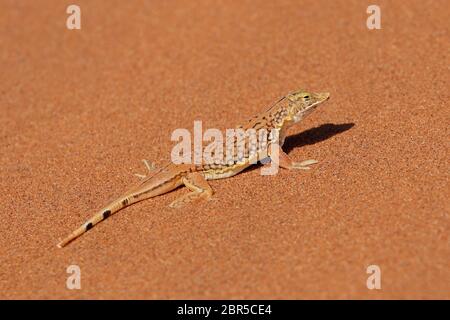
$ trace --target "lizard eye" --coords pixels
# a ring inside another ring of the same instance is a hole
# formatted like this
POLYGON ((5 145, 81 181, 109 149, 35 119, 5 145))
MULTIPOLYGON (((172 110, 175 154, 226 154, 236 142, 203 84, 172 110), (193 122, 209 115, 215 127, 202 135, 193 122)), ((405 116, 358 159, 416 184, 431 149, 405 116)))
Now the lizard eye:
POLYGON ((305 100, 309 100, 310 98, 310 96, 309 95, 305 95, 304 98, 305 100))

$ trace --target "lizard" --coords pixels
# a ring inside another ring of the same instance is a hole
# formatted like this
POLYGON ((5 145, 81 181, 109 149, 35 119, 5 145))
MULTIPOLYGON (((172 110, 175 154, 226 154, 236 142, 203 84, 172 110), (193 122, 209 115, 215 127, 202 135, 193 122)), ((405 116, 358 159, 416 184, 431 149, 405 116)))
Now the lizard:
MULTIPOLYGON (((237 162, 227 162, 207 164, 175 164, 171 162, 162 168, 152 171, 151 175, 147 176, 121 196, 104 207, 77 229, 57 244, 60 249, 89 230, 95 225, 122 209, 140 201, 162 195, 184 185, 190 192, 173 201, 169 206, 173 208, 178 208, 190 202, 202 199, 208 200, 213 196, 213 191, 207 180, 227 178, 239 173, 256 162, 253 156, 246 152, 241 160, 237 162)), ((268 142, 257 150, 256 154, 261 160, 265 155, 273 161, 277 158, 278 166, 284 169, 309 169, 308 165, 318 162, 314 160, 307 160, 299 163, 292 160, 281 148, 285 140, 287 129, 299 122, 313 111, 320 104, 329 99, 330 94, 326 92, 316 93, 309 93, 303 90, 298 90, 284 96, 272 105, 265 111, 248 120, 245 124, 238 127, 244 129, 265 129, 268 133, 275 129, 278 133, 278 157, 270 157, 271 141, 267 140, 268 142)))

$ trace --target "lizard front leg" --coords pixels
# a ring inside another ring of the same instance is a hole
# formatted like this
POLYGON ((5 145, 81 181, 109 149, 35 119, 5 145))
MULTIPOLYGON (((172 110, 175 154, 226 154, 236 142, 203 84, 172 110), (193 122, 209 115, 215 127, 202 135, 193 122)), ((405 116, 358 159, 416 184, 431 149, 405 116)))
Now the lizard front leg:
MULTIPOLYGON (((295 162, 284 152, 280 146, 278 146, 278 165, 282 168, 290 170, 297 169, 305 170, 309 170, 310 169, 309 165, 313 164, 318 163, 318 161, 313 159, 307 160, 300 162, 295 162)), ((274 161, 274 160, 271 156, 271 160, 274 161)))
POLYGON ((169 207, 174 208, 179 208, 190 202, 203 198, 207 200, 211 197, 213 193, 212 189, 205 178, 198 172, 193 172, 195 173, 190 173, 184 177, 182 180, 184 184, 191 192, 177 199, 170 204, 169 207))

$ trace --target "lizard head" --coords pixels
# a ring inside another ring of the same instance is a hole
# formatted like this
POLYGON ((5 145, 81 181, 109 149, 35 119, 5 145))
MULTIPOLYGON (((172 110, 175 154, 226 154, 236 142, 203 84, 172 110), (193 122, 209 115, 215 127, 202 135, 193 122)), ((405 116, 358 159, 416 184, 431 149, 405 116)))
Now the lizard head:
POLYGON ((313 111, 319 104, 329 99, 330 94, 326 92, 318 93, 310 93, 303 90, 299 90, 290 94, 286 97, 290 103, 289 110, 290 115, 294 122, 298 122, 313 111))

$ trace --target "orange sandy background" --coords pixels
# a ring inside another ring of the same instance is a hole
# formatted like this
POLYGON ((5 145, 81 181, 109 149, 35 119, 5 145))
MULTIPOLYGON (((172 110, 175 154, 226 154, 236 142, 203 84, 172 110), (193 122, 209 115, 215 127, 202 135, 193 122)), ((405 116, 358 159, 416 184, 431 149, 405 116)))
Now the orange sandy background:
POLYGON ((0 1, 0 135, 1 151, 0 298, 378 298, 450 298, 449 195, 449 73, 450 1, 375 1, 382 9, 382 30, 366 29, 367 7, 372 1, 343 0, 335 1, 103 1, 0 1), (161 166, 168 160, 173 144, 169 136, 176 127, 192 129, 194 120, 202 120, 204 128, 229 128, 254 115, 286 93, 299 88, 332 93, 329 101, 291 131, 285 147, 296 162, 312 158, 321 161, 310 171, 281 171, 275 176, 261 176, 259 170, 248 170, 233 178, 211 182, 215 200, 177 210, 168 208, 169 203, 187 191, 183 189, 131 206, 108 219, 65 248, 57 249, 56 243, 138 180, 133 174, 146 172, 140 159, 148 159, 161 166), (66 6, 75 3, 81 7, 82 30, 66 29, 66 6), (373 263, 381 267, 382 290, 368 290, 366 268, 373 263), (72 264, 80 265, 82 290, 66 289, 67 267, 72 264))

